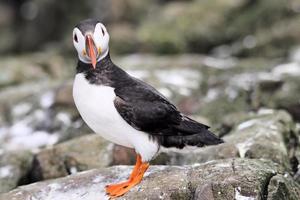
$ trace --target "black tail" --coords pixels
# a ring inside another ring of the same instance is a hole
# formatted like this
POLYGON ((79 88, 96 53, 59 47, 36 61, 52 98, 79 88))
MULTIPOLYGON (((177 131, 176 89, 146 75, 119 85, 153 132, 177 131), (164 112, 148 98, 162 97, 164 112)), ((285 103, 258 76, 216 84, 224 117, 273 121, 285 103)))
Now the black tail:
POLYGON ((184 117, 183 121, 179 125, 172 127, 173 131, 178 133, 176 135, 168 136, 164 136, 161 141, 161 144, 166 147, 173 147, 182 148, 187 145, 192 146, 196 146, 201 147, 205 145, 216 145, 222 143, 224 143, 224 141, 218 137, 208 130, 210 128, 209 127, 203 124, 197 122, 187 117, 184 117))

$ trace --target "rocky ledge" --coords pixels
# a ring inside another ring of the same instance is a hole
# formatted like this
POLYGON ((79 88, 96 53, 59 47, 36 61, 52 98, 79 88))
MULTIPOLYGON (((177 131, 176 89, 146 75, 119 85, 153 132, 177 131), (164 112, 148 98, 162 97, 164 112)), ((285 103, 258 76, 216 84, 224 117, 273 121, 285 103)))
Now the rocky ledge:
MULTIPOLYGON (((293 180, 291 176, 282 169, 279 165, 267 160, 247 159, 226 159, 190 166, 151 166, 141 184, 133 189, 120 199, 154 199, 152 200, 163 199, 246 199, 299 199, 300 191, 300 187, 293 180)), ((128 166, 118 166, 109 168, 88 171, 53 180, 37 183, 21 187, 1 196, 0 199, 5 200, 9 199, 14 200, 41 199, 62 200, 75 200, 108 199, 104 190, 105 185, 111 183, 126 179, 132 168, 128 166)))
MULTIPOLYGON (((267 110, 262 110, 257 113, 250 113, 246 116, 241 116, 235 122, 233 130, 223 137, 226 143, 217 146, 181 151, 168 150, 159 155, 152 165, 146 174, 143 182, 119 199, 202 199, 206 200, 225 199, 248 200, 263 199, 279 199, 296 200, 300 199, 299 168, 299 160, 300 154, 298 142, 298 129, 290 115, 283 111, 267 110)), ((11 182, 9 188, 3 189, 0 200, 43 200, 47 199, 56 200, 98 200, 108 199, 105 193, 105 185, 122 181, 128 178, 132 167, 123 165, 108 167, 117 161, 114 161, 115 147, 106 142, 96 135, 87 135, 52 147, 33 154, 28 154, 26 161, 15 162, 14 155, 8 156, 6 160, 2 158, 4 167, 0 167, 0 186, 7 186, 7 181, 11 182), (3 170, 8 163, 20 171, 8 171, 5 175, 3 170), (110 160, 104 159, 108 152, 110 152, 110 160), (29 185, 19 186, 23 184, 29 185)), ((128 159, 131 160, 133 155, 127 152, 128 159)))

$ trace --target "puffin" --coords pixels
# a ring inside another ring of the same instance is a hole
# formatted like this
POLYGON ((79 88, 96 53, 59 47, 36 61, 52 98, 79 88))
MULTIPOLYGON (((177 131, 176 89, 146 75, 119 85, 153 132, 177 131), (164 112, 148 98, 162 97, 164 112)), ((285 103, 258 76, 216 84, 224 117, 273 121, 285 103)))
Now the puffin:
POLYGON ((183 114, 164 96, 153 87, 146 83, 130 75, 115 64, 113 62, 110 57, 109 44, 110 37, 106 28, 99 20, 93 19, 87 19, 78 23, 73 30, 73 43, 78 55, 78 60, 73 88, 73 96, 75 104, 82 118, 89 127, 96 133, 113 143, 134 149, 136 153, 136 163, 127 181, 115 184, 107 185, 105 191, 110 198, 115 198, 123 195, 142 181, 144 174, 149 167, 149 163, 158 153, 161 147, 169 148, 173 147, 181 149, 187 146, 191 146, 202 147, 208 145, 216 145, 224 142, 218 137, 208 130, 208 126, 198 122, 183 114))

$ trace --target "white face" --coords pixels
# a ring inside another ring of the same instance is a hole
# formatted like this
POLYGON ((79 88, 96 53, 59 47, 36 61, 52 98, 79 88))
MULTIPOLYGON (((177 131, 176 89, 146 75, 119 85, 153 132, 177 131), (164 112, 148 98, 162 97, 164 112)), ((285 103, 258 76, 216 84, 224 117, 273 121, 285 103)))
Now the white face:
POLYGON ((87 63, 92 63, 92 59, 89 50, 89 48, 91 48, 95 49, 95 54, 96 60, 97 62, 104 58, 108 53, 109 47, 109 35, 105 27, 102 23, 97 23, 94 30, 90 32, 83 33, 76 27, 74 28, 73 33, 73 43, 78 53, 78 56, 81 61, 87 63), (94 46, 94 48, 92 47, 88 47, 87 37, 91 38, 94 46))

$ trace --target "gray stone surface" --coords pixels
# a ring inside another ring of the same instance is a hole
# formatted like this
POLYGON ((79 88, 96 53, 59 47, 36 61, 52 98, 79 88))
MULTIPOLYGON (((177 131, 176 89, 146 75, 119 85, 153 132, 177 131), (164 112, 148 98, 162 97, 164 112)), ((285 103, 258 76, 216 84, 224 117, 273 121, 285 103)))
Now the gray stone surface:
POLYGON ((283 174, 276 174, 278 175, 272 177, 269 181, 268 194, 268 200, 286 199, 290 200, 291 199, 298 199, 300 198, 299 187, 299 182, 294 182, 290 175, 287 173, 283 174))
POLYGON ((202 148, 192 148, 181 151, 164 149, 162 154, 158 156, 157 163, 164 164, 173 164, 173 165, 198 163, 206 162, 212 160, 228 158, 247 158, 268 159, 282 165, 288 169, 291 168, 289 159, 288 150, 286 146, 294 130, 295 126, 290 115, 283 111, 265 110, 261 110, 260 114, 249 114, 247 120, 242 122, 237 122, 234 129, 229 134, 224 137, 225 143, 220 145, 202 148))
POLYGON ((37 180, 43 180, 66 176, 71 174, 90 169, 98 168, 102 168, 110 166, 113 162, 113 144, 105 140, 97 135, 93 134, 91 135, 83 136, 57 145, 53 147, 44 149, 35 155, 35 162, 32 169, 33 178, 37 180))
MULTIPOLYGON (((283 175, 284 171, 280 166, 269 161, 254 159, 228 159, 226 160, 213 161, 193 166, 152 166, 147 173, 140 185, 134 188, 128 193, 119 199, 154 199, 205 199, 209 200, 216 199, 281 199, 297 200, 300 196, 300 186, 292 181, 292 178, 288 175, 283 175)), ((111 183, 126 179, 132 168, 124 166, 119 166, 105 169, 88 171, 58 179, 36 183, 18 188, 0 196, 0 200, 18 200, 33 199, 42 200, 46 199, 59 200, 76 200, 107 199, 104 190, 105 185, 111 183)))
POLYGON ((90 131, 81 119, 72 99, 72 81, 52 80, 46 80, 33 83, 29 80, 25 79, 23 84, 7 87, 0 91, 0 149, 13 150, 27 149, 32 150, 51 145, 67 140, 74 137, 87 134, 90 131))
POLYGON ((8 192, 16 187, 21 183, 23 178, 29 173, 31 166, 33 158, 33 154, 32 153, 28 151, 12 152, 7 152, 1 151, 0 154, 0 193, 8 192))

